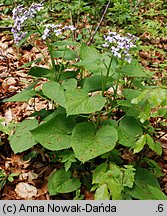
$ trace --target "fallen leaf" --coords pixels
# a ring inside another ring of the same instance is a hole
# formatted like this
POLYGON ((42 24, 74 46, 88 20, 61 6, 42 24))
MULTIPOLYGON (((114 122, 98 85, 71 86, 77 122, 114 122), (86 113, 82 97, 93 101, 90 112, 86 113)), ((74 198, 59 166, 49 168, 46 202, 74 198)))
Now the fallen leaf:
POLYGON ((33 186, 27 183, 21 183, 23 182, 19 183, 16 185, 15 191, 20 198, 26 199, 30 199, 34 196, 36 196, 37 192, 37 191, 36 187, 33 186))
POLYGON ((19 177, 19 179, 23 181, 24 180, 29 180, 27 181, 31 183, 32 181, 33 180, 38 178, 38 174, 37 174, 32 171, 28 171, 30 172, 20 174, 19 177))
POLYGON ((85 193, 85 200, 94 200, 94 193, 87 191, 85 191, 84 195, 85 193))
POLYGON ((6 111, 5 116, 5 118, 6 122, 11 122, 13 119, 12 111, 9 107, 8 111, 6 111))

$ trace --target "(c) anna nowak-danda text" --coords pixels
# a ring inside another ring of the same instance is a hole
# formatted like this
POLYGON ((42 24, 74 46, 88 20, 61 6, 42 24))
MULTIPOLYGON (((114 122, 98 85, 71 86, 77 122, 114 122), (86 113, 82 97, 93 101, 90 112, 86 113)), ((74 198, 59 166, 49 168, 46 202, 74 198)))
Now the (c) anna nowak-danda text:
POLYGON ((117 211, 117 210, 116 206, 110 204, 106 204, 102 203, 100 205, 96 205, 88 203, 86 204, 78 205, 80 204, 72 205, 62 205, 48 204, 47 206, 43 205, 34 205, 28 206, 30 205, 21 204, 18 210, 18 212, 22 213, 26 212, 24 213, 44 212, 52 213, 57 212, 95 212, 99 213, 108 212, 113 212, 113 213, 117 211))

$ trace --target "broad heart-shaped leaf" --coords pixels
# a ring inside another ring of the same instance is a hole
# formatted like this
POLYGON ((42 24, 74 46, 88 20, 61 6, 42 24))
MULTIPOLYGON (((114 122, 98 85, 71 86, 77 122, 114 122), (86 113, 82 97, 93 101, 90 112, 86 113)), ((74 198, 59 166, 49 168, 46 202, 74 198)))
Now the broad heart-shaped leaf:
POLYGON ((82 89, 76 89, 66 92, 65 96, 66 98, 66 107, 67 115, 85 114, 94 113, 92 112, 100 111, 103 107, 105 104, 105 98, 100 95, 97 95, 89 97, 87 92, 86 92, 82 89))
POLYGON ((94 47, 88 46, 84 44, 82 44, 80 51, 80 56, 81 60, 88 59, 93 59, 91 58, 95 59, 98 59, 100 55, 98 51, 94 47))
POLYGON ((141 123, 135 118, 131 116, 125 116, 120 122, 119 126, 127 132, 127 134, 134 138, 139 135, 142 135, 143 132, 142 131, 141 123))
POLYGON ((127 133, 131 135, 133 137, 138 136, 136 135, 141 135, 142 133, 142 128, 140 122, 135 118, 131 116, 125 116, 120 122, 119 126, 124 129, 125 129, 127 133))
POLYGON ((15 95, 8 99, 4 100, 4 102, 11 102, 22 101, 26 101, 30 99, 36 95, 36 91, 34 90, 34 86, 38 83, 36 82, 34 83, 27 88, 22 91, 23 92, 18 93, 15 95))
POLYGON ((78 179, 74 178, 71 178, 71 174, 69 170, 67 173, 64 169, 62 169, 55 172, 49 177, 48 184, 48 188, 50 195, 55 195, 59 193, 69 193, 78 189, 80 186, 81 185, 78 179))
MULTIPOLYGON (((127 187, 132 188, 134 183, 135 170, 132 165, 127 165, 123 166, 126 168, 121 168, 113 163, 111 163, 107 169, 107 164, 105 165, 104 163, 100 165, 94 170, 93 177, 93 181, 91 182, 96 184, 93 189, 95 188, 95 190, 97 188, 97 184, 101 186, 102 185, 106 184, 107 186, 107 188, 105 188, 105 192, 109 190, 111 195, 112 195, 112 199, 122 199, 123 197, 123 192, 125 187, 127 187)), ((98 189, 96 191, 99 198, 100 195, 98 189)))
MULTIPOLYGON (((100 54, 98 51, 98 50, 93 47, 87 46, 83 44, 82 45, 80 51, 80 57, 81 61, 74 65, 79 66, 81 66, 88 70, 88 71, 97 75, 102 75, 100 74, 106 75, 107 71, 106 67, 108 67, 110 63, 111 59, 109 56, 111 54, 107 53, 100 54)), ((110 69, 110 73, 108 74, 113 74, 114 68, 115 70, 118 66, 116 59, 117 58, 112 58, 112 63, 110 69)))
POLYGON ((118 129, 119 141, 120 144, 124 146, 130 147, 134 147, 135 143, 136 140, 138 135, 142 135, 142 129, 141 124, 135 117, 129 116, 125 116, 120 122, 118 129))
POLYGON ((70 141, 70 135, 75 125, 75 121, 73 117, 71 117, 65 118, 67 117, 63 114, 58 114, 60 115, 57 115, 53 118, 45 123, 41 125, 37 128, 31 131, 32 134, 34 139, 41 144, 41 145, 50 150, 60 150, 69 148, 71 146, 70 141))
POLYGON ((112 200, 122 200, 122 193, 124 188, 122 184, 114 180, 112 177, 108 178, 107 178, 109 174, 110 176, 109 172, 107 175, 107 173, 103 176, 106 177, 107 179, 106 182, 108 186, 108 188, 112 197, 112 200))
POLYGON ((163 101, 164 103, 167 97, 167 90, 162 88, 156 88, 150 87, 150 88, 143 91, 140 95, 135 98, 133 98, 131 102, 135 104, 140 104, 141 106, 141 111, 139 116, 140 120, 142 123, 144 122, 150 117, 151 113, 151 109, 155 107, 163 105, 163 101))
POLYGON ((108 166, 107 163, 103 163, 101 164, 95 168, 95 170, 93 172, 92 180, 92 184, 96 184, 100 183, 100 179, 102 175, 106 172, 107 166, 108 166))
POLYGON ((103 70, 106 70, 105 66, 103 65, 100 59, 101 58, 95 59, 96 58, 92 58, 90 59, 86 59, 82 60, 74 65, 79 66, 81 66, 88 70, 91 74, 92 73, 100 75, 103 70))
POLYGON ((60 84, 54 81, 49 81, 51 82, 47 82, 43 85, 42 90, 44 94, 45 95, 49 98, 53 100, 57 103, 61 105, 59 106, 65 107, 66 105, 64 104, 66 104, 65 100, 64 89, 60 84))
POLYGON ((49 79, 53 79, 54 77, 54 72, 51 70, 50 69, 36 66, 33 67, 32 66, 29 72, 29 76, 30 75, 37 77, 44 77, 49 79))
POLYGON ((146 99, 143 104, 143 105, 141 109, 141 111, 138 117, 140 118, 141 123, 143 123, 147 120, 149 119, 152 107, 151 108, 150 102, 146 99))
POLYGON ((127 88, 123 90, 123 95, 127 98, 125 99, 132 100, 134 98, 138 97, 141 93, 141 91, 133 89, 127 89, 127 88))
POLYGON ((127 147, 133 147, 135 144, 135 138, 130 136, 126 131, 126 130, 120 127, 117 128, 118 133, 119 141, 118 139, 119 144, 120 144, 127 147))
POLYGON ((9 139, 11 147, 15 154, 18 153, 22 152, 30 148, 36 144, 38 143, 34 140, 30 131, 38 126, 38 121, 35 119, 31 119, 33 120, 24 120, 23 122, 19 123, 16 129, 16 131, 13 135, 9 136, 9 139))
POLYGON ((145 134, 141 136, 137 141, 134 147, 134 154, 139 152, 143 149, 145 144, 146 144, 146 138, 145 134))
POLYGON ((110 200, 110 194, 109 193, 107 184, 102 184, 104 185, 100 185, 96 191, 95 194, 95 198, 93 199, 98 200, 110 200))
POLYGON ((149 87, 151 88, 145 90, 138 95, 137 97, 132 100, 132 103, 137 104, 140 102, 142 102, 146 100, 148 100, 152 108, 158 106, 160 106, 163 101, 165 101, 167 97, 167 89, 159 88, 161 87, 157 88, 153 88, 149 87))
POLYGON ((102 89, 102 76, 100 75, 96 75, 94 76, 90 76, 92 77, 85 78, 84 82, 83 89, 88 92, 100 90, 102 89))
POLYGON ((52 119, 58 115, 60 114, 64 114, 65 116, 66 112, 65 109, 62 107, 58 107, 55 111, 48 115, 42 120, 45 122, 46 122, 52 119))
POLYGON ((78 42, 69 40, 65 40, 61 41, 57 41, 53 43, 53 46, 57 47, 61 47, 74 46, 80 45, 78 42))
POLYGON ((109 190, 113 200, 118 200, 122 199, 122 192, 124 188, 122 184, 123 182, 123 174, 120 169, 120 168, 115 165, 116 164, 111 164, 110 168, 106 173, 102 174, 100 180, 100 184, 107 184, 109 190))
POLYGON ((154 142, 153 138, 148 134, 146 134, 147 143, 150 148, 151 149, 157 153, 159 155, 163 154, 162 153, 162 147, 160 143, 156 142, 154 142))
POLYGON ((77 80, 73 78, 69 78, 71 79, 65 80, 63 83, 62 81, 62 85, 65 90, 70 90, 78 88, 77 87, 77 80))
POLYGON ((52 53, 53 57, 56 58, 63 58, 65 60, 73 60, 77 58, 78 56, 77 52, 75 51, 77 50, 72 50, 68 48, 60 48, 62 49, 54 50, 52 53))
POLYGON ((167 89, 163 88, 165 89, 161 88, 157 88, 153 89, 151 92, 150 90, 149 100, 152 107, 153 105, 153 107, 161 105, 161 104, 165 99, 166 101, 167 95, 167 89))
POLYGON ((133 187, 134 181, 135 171, 135 167, 134 169, 132 165, 125 165, 124 167, 127 169, 122 169, 123 173, 124 173, 123 176, 123 186, 126 187, 124 186, 131 188, 133 187))
POLYGON ((80 57, 81 61, 75 65, 80 66, 81 66, 85 68, 90 72, 93 73, 97 73, 101 74, 102 69, 103 70, 106 70, 104 64, 102 64, 101 57, 101 56, 97 50, 93 47, 87 46, 83 44, 82 45, 80 51, 80 57))
POLYGON ((145 77, 147 76, 146 72, 145 72, 143 67, 141 66, 137 60, 133 60, 130 64, 128 63, 120 69, 118 69, 118 72, 120 72, 126 76, 141 77, 145 77))
POLYGON ((126 189, 126 193, 127 191, 133 198, 143 200, 167 200, 167 196, 162 192, 159 184, 158 181, 154 175, 148 170, 141 168, 137 168, 136 174, 135 177, 135 184, 133 188, 131 189, 126 189))
POLYGON ((73 131, 71 139, 71 145, 77 158, 84 163, 85 162, 90 160, 98 156, 110 151, 115 147, 118 137, 116 129, 114 127, 107 125, 102 127, 96 131, 94 125, 91 123, 83 122, 85 123, 81 123, 77 124, 73 131))
MULTIPOLYGON (((86 78, 85 78, 83 86, 83 89, 88 92, 92 92, 94 91, 101 90, 102 88, 102 76, 100 75, 93 75, 93 76, 86 78)), ((112 86, 114 80, 110 77, 108 77, 106 85, 106 89, 107 89, 111 86, 112 86)))

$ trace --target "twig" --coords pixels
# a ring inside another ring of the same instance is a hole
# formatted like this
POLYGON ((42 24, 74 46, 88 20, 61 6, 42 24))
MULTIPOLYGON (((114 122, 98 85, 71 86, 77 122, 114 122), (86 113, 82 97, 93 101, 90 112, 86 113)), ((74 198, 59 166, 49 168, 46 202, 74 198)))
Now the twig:
POLYGON ((165 133, 161 135, 155 139, 155 141, 158 140, 167 134, 167 132, 163 132, 165 133))
POLYGON ((109 0, 108 4, 107 4, 102 16, 100 21, 97 26, 93 34, 90 38, 90 39, 87 43, 87 45, 90 45, 92 42, 98 30, 101 25, 102 22, 104 18, 106 13, 107 13, 108 8, 110 4, 110 0, 109 0))
POLYGON ((11 31, 12 27, 0 27, 0 33, 4 31, 11 31))
POLYGON ((132 10, 132 13, 135 11, 138 6, 142 1, 143 0, 139 0, 138 2, 132 10))

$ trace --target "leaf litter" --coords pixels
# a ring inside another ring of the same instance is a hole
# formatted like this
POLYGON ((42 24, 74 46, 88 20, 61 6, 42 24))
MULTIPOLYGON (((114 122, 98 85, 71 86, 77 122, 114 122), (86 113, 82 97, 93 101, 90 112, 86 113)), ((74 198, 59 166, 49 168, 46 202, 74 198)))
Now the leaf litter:
MULTIPOLYGON (((36 47, 23 47, 18 49, 13 46, 13 40, 10 34, 1 33, 0 36, 0 119, 2 116, 5 122, 20 122, 28 116, 34 111, 34 102, 31 98, 28 103, 22 102, 17 102, 15 103, 11 102, 3 103, 1 100, 8 98, 23 90, 32 82, 32 78, 27 73, 27 69, 20 68, 25 64, 38 58, 43 60, 39 63, 43 66, 45 66, 45 60, 36 47), (22 56, 19 56, 20 52, 22 56)), ((13 182, 9 182, 4 186, 3 190, 0 190, 1 194, 0 199, 51 199, 48 194, 47 187, 47 176, 56 168, 51 166, 47 166, 48 159, 46 155, 40 158, 40 163, 38 159, 24 161, 23 158, 27 153, 23 153, 14 155, 10 148, 6 138, 3 137, 6 143, 0 154, 0 168, 4 170, 7 176, 12 173, 21 173, 15 177, 13 182), (45 166, 47 170, 43 170, 45 166)), ((158 66, 166 60, 162 52, 149 49, 148 51, 141 51, 140 53, 141 62, 145 68, 155 72, 156 69, 155 79, 157 79, 165 77, 165 69, 160 73, 158 66)), ((163 136, 158 140, 162 143, 163 151, 163 158, 157 158, 153 152, 149 157, 155 159, 159 164, 163 171, 164 175, 161 179, 162 190, 167 193, 167 168, 166 164, 167 156, 167 137, 163 136)), ((149 33, 145 32, 141 37, 145 45, 153 45, 158 49, 166 50, 166 41, 162 38, 154 40, 149 33)), ((122 152, 122 159, 131 162, 136 159, 132 153, 125 149, 122 152)), ((47 102, 35 97, 36 110, 40 110, 47 107, 47 102)), ((47 54, 47 49, 41 40, 37 40, 36 44, 45 54, 49 58, 47 54)), ((94 199, 94 194, 88 191, 84 188, 83 194, 85 195, 85 199, 89 200, 94 199)), ((67 196, 63 196, 58 198, 70 198, 67 196)), ((165 127, 162 133, 167 132, 165 127)), ((38 148, 36 147, 38 152, 38 148)))

